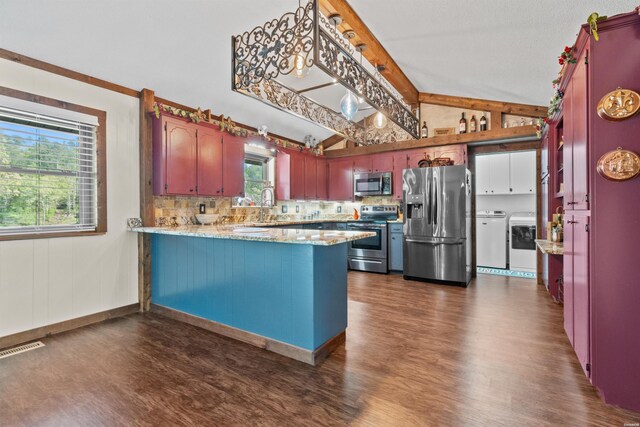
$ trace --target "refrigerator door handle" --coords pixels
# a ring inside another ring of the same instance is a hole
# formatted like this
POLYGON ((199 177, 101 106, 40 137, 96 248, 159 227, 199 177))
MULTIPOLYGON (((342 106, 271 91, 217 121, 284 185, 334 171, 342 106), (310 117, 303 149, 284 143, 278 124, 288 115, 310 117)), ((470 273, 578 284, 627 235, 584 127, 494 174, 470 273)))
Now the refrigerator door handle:
POLYGON ((463 240, 449 241, 427 240, 423 239, 405 238, 405 241, 409 243, 416 243, 432 245, 459 245, 463 243, 463 240))
POLYGON ((431 182, 427 180, 426 183, 428 187, 427 191, 428 197, 426 211, 427 209, 426 215, 427 213, 427 223, 430 224, 432 223, 432 189, 431 182))

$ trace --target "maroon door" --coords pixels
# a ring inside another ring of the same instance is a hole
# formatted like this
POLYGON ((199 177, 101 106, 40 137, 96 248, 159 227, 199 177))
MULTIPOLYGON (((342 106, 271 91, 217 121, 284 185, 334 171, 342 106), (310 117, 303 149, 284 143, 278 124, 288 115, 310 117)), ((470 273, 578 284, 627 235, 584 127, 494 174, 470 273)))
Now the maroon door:
POLYGON ((372 168, 373 172, 393 172, 393 153, 382 153, 371 156, 372 160, 372 168))
POLYGON ((567 214, 564 219, 565 223, 564 230, 564 254, 563 258, 564 298, 564 327, 567 335, 572 345, 574 345, 574 275, 573 271, 574 261, 574 241, 573 237, 574 233, 574 220, 573 215, 567 214))
MULTIPOLYGON (((589 209, 588 196, 588 185, 589 173, 587 149, 588 137, 588 111, 587 82, 588 78, 587 71, 587 65, 584 60, 588 54, 586 48, 577 63, 575 71, 572 77, 572 97, 571 101, 573 138, 572 143, 572 172, 573 180, 572 184, 573 200, 573 209, 584 210, 589 209)), ((570 177, 565 170, 564 177, 570 177)))
POLYGON ((573 192, 573 130, 573 118, 572 97, 573 93, 572 88, 572 81, 570 81, 566 88, 563 100, 563 132, 560 136, 564 142, 563 149, 563 167, 564 185, 563 196, 564 210, 572 210, 575 204, 573 192))
POLYGON ((316 181, 317 199, 320 200, 328 200, 328 185, 327 181, 328 173, 328 163, 326 159, 319 157, 317 160, 317 177, 316 181))
POLYGON ((408 165, 406 166, 409 168, 415 168, 419 167, 418 165, 419 161, 425 159, 426 155, 426 151, 423 149, 420 149, 416 150, 412 150, 407 152, 408 165))
POLYGON ((305 199, 310 200, 315 200, 318 198, 317 193, 317 158, 314 156, 304 156, 305 168, 304 178, 305 192, 305 199))
POLYGON ((572 270, 573 278, 572 282, 573 288, 573 342, 574 348, 585 374, 589 377, 590 373, 587 369, 587 365, 590 360, 590 302, 589 279, 589 240, 588 236, 589 216, 576 213, 573 217, 573 235, 572 252, 573 266, 572 270))
POLYGON ((408 161, 406 152, 401 152, 399 153, 393 153, 392 157, 393 161, 393 173, 392 177, 393 195, 394 199, 398 200, 402 200, 403 196, 403 170, 407 168, 408 161))
POLYGON ((194 124, 170 118, 166 118, 165 126, 166 148, 166 177, 165 190, 166 194, 187 195, 195 194, 197 182, 196 149, 196 128, 194 124))
POLYGON ((305 162, 304 155, 298 152, 291 152, 290 157, 290 171, 291 175, 290 194, 290 198, 293 200, 303 200, 305 197, 305 162))
POLYGON ((329 164, 329 176, 328 180, 329 186, 328 191, 330 200, 336 200, 340 201, 353 200, 353 163, 351 159, 342 159, 340 160, 332 160, 329 164))
POLYGON ((291 196, 290 192, 291 178, 290 168, 291 164, 291 157, 288 152, 279 149, 277 152, 276 163, 276 194, 277 200, 290 200, 291 196))
POLYGON ((353 158, 353 169, 354 173, 368 173, 372 171, 372 156, 361 156, 353 158))
POLYGON ((223 142, 223 188, 222 192, 224 196, 236 197, 237 196, 244 197, 244 138, 225 133, 222 138, 223 142))
POLYGON ((198 181, 197 194, 207 196, 220 196, 222 192, 222 183, 223 179, 222 168, 222 133, 217 129, 206 126, 199 126, 197 136, 197 171, 198 181))

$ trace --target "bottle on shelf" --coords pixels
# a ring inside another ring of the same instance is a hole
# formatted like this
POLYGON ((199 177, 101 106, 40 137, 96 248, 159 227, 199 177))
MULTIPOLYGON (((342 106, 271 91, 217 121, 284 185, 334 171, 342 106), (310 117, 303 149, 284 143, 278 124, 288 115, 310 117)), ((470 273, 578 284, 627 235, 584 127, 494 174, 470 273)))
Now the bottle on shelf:
POLYGON ((483 113, 483 115, 480 119, 480 131, 486 131, 487 129, 487 122, 486 113, 483 113))
POLYGON ((463 134, 467 132, 467 119, 465 118, 465 114, 463 111, 462 116, 459 122, 459 133, 462 134, 463 134))
POLYGON ((470 120, 469 125, 469 132, 476 132, 477 130, 477 121, 474 114, 472 117, 470 120))
POLYGON ((423 124, 421 130, 421 138, 427 138, 428 136, 428 128, 426 124, 426 121, 423 121, 423 124))

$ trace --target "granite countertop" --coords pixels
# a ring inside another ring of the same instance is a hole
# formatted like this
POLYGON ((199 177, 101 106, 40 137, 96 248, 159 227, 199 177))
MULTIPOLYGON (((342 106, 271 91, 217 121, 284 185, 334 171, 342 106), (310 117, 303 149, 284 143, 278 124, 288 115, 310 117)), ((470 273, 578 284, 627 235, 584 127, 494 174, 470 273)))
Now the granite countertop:
MULTIPOLYGON (((236 226, 259 227, 273 227, 281 225, 301 225, 305 224, 328 223, 339 223, 358 222, 362 220, 355 220, 352 218, 345 219, 345 218, 340 219, 332 218, 327 219, 319 218, 308 220, 297 219, 285 220, 278 220, 266 222, 248 222, 230 223, 216 224, 219 226, 236 226)), ((404 220, 401 219, 397 220, 387 220, 387 223, 398 223, 402 224, 404 220)))
POLYGON ((542 253, 546 254, 555 255, 563 255, 563 242, 554 242, 547 240, 535 239, 536 244, 542 253))
POLYGON ((240 224, 205 226, 192 225, 173 227, 140 227, 130 228, 130 231, 146 233, 222 239, 259 241, 279 243, 304 244, 327 246, 339 244, 374 236, 377 234, 370 232, 342 231, 328 230, 288 229, 269 227, 263 227, 249 226, 244 223, 240 224))

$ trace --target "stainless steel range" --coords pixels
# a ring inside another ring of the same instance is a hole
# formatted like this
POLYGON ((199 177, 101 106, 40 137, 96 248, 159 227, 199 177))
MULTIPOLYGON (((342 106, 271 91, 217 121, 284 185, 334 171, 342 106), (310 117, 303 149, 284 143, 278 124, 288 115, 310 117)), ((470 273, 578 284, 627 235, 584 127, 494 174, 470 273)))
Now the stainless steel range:
POLYGON ((396 206, 385 206, 363 205, 361 209, 361 220, 347 223, 347 229, 357 231, 370 231, 376 233, 376 236, 351 242, 349 246, 348 255, 349 268, 354 270, 383 273, 388 273, 388 269, 387 256, 388 252, 387 231, 387 220, 397 220, 398 216, 398 211, 396 206))

